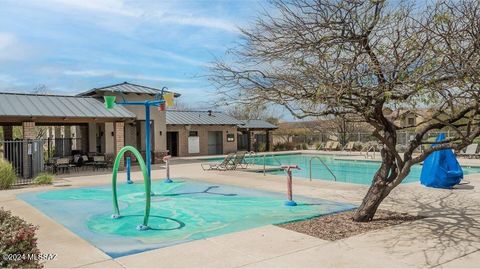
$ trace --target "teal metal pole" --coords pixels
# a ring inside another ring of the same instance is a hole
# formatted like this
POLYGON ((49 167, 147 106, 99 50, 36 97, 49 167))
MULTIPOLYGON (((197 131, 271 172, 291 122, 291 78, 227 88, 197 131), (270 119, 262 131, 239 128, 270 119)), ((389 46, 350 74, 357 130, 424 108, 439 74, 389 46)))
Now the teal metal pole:
POLYGON ((133 181, 131 179, 131 158, 129 157, 126 158, 126 162, 127 178, 127 184, 133 184, 133 181))
POLYGON ((147 100, 147 102, 145 102, 145 119, 146 117, 145 123, 146 127, 145 125, 146 136, 145 134, 146 140, 145 142, 146 146, 146 162, 148 177, 150 181, 151 179, 151 147, 150 128, 150 104, 147 100))

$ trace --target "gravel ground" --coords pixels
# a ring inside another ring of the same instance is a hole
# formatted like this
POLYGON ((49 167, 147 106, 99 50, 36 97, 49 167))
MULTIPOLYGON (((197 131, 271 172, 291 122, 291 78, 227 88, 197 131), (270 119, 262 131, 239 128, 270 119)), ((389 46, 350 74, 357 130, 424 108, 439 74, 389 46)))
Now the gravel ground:
POLYGON ((336 214, 318 217, 306 220, 293 222, 277 225, 277 226, 326 240, 334 241, 370 231, 384 228, 392 225, 396 225, 401 223, 413 221, 424 218, 421 216, 414 216, 402 213, 398 213, 384 210, 378 210, 374 218, 371 222, 353 222, 352 218, 354 211, 348 211, 336 214))

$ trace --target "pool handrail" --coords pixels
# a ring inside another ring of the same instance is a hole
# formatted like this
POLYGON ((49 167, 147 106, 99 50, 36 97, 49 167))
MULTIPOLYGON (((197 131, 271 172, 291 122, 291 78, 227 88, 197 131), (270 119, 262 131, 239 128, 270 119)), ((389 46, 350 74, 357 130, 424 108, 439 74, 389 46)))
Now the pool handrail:
POLYGON ((245 160, 246 160, 245 163, 246 163, 246 167, 248 167, 248 165, 252 165, 256 164, 257 153, 254 151, 250 151, 248 152, 247 152, 245 160))
POLYGON ((314 159, 318 159, 323 165, 330 173, 334 178, 334 181, 337 181, 337 179, 335 175, 332 171, 321 158, 317 156, 314 156, 310 158, 309 163, 309 171, 310 181, 312 181, 312 162, 314 159))
MULTIPOLYGON (((266 155, 268 154, 263 154, 263 175, 266 176, 266 155)), ((279 160, 275 158, 275 155, 272 154, 268 156, 271 156, 273 160, 275 160, 281 167, 282 165, 282 164, 279 160)))
POLYGON ((365 158, 368 159, 369 157, 369 152, 373 152, 372 153, 371 159, 375 159, 376 149, 376 145, 372 144, 372 146, 371 144, 367 150, 366 149, 365 158))

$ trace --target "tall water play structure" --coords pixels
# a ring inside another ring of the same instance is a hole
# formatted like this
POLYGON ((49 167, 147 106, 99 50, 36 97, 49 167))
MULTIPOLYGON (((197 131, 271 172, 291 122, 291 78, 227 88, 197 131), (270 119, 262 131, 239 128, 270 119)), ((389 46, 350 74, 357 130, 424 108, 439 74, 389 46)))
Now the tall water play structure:
MULTIPOLYGON (((165 110, 165 106, 173 106, 173 93, 166 93, 163 91, 167 88, 164 86, 159 94, 155 95, 154 100, 136 101, 126 101, 123 97, 121 102, 116 102, 116 96, 104 96, 105 106, 107 109, 111 109, 116 105, 124 105, 133 106, 137 105, 145 107, 145 131, 146 163, 140 153, 136 148, 129 146, 122 148, 117 154, 114 164, 112 178, 113 201, 114 211, 112 218, 116 219, 121 217, 118 205, 118 200, 116 186, 118 170, 121 160, 125 152, 130 151, 136 157, 141 169, 144 179, 146 203, 143 223, 137 226, 137 230, 149 230, 148 223, 150 213, 151 189, 151 156, 150 119, 150 108, 153 106, 158 107, 160 111, 165 110)), ((167 183, 173 182, 171 180, 164 181, 167 183)))
MULTIPOLYGON (((451 149, 445 149, 431 153, 424 161, 420 180, 422 184, 428 187, 441 188, 451 188, 455 185, 459 184, 463 177, 463 171, 455 155, 451 149)), ((436 144, 433 144, 432 147, 440 142, 445 140, 446 136, 443 132, 436 137, 436 144)))

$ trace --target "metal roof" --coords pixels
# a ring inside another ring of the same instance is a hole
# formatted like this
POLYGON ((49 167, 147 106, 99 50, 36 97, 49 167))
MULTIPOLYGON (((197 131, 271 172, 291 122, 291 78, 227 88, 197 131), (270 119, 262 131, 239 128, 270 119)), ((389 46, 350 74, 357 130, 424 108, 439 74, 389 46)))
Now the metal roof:
MULTIPOLYGON (((102 92, 113 92, 128 93, 149 94, 154 95, 161 92, 161 89, 154 88, 125 82, 122 83, 98 88, 94 88, 88 91, 78 94, 78 96, 85 96, 94 95, 95 93, 102 92)), ((174 93, 175 97, 179 97, 181 95, 178 93, 174 93)), ((172 92, 170 91, 164 91, 167 92, 172 92)))
POLYGON ((25 94, 17 93, 0 93, 0 116, 7 116, 18 117, 23 116, 54 117, 93 118, 134 118, 137 116, 122 106, 117 106, 113 109, 107 110, 102 102, 97 99, 90 97, 64 96, 58 95, 25 94))
POLYGON ((238 125, 239 128, 252 129, 277 129, 278 127, 266 121, 262 120, 245 120, 247 121, 242 121, 242 124, 238 125))
POLYGON ((218 112, 200 111, 175 111, 169 110, 166 114, 166 121, 167 125, 237 125, 242 122, 234 118, 223 113, 218 112))

